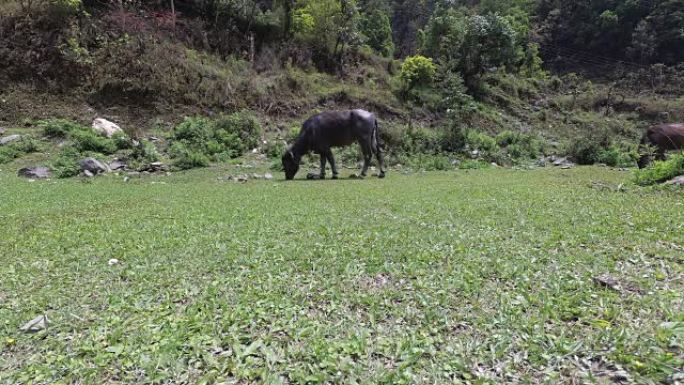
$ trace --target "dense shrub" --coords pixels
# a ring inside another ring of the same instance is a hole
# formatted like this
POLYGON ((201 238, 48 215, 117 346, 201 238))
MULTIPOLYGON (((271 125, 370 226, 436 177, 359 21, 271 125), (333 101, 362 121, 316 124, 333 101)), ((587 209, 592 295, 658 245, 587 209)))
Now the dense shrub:
POLYGON ((0 164, 7 163, 26 154, 38 152, 43 148, 42 143, 36 139, 28 137, 23 137, 20 139, 0 147, 0 164))
POLYGON ((571 142, 567 152, 578 164, 587 165, 598 163, 602 163, 613 167, 620 166, 624 167, 633 165, 638 157, 637 148, 633 145, 620 145, 616 144, 606 136, 597 138, 591 137, 583 137, 571 142))
POLYGON ((610 147, 601 151, 598 158, 598 162, 613 167, 629 167, 634 165, 638 157, 638 151, 634 148, 626 148, 622 146, 612 145, 610 147))
POLYGON ((663 182, 680 175, 684 175, 684 153, 673 154, 669 159, 662 161, 654 161, 650 167, 636 171, 634 177, 635 183, 644 186, 663 182))
POLYGON ((506 130, 497 135, 496 140, 497 143, 500 147, 505 148, 510 157, 516 159, 524 158, 529 159, 534 159, 543 154, 544 148, 542 140, 538 137, 536 135, 506 130))
POLYGON ((572 142, 568 151, 569 155, 579 164, 584 165, 590 165, 598 162, 601 153, 603 149, 600 143, 590 138, 580 138, 572 142))
POLYGON ((155 145, 147 140, 141 140, 134 146, 132 151, 129 157, 129 166, 135 169, 139 169, 152 163, 156 162, 160 160, 160 155, 155 145))
POLYGON ((203 153, 193 150, 182 142, 177 142, 172 144, 169 150, 169 154, 173 161, 173 166, 178 169, 183 170, 195 168, 206 167, 209 165, 210 161, 208 157, 203 153))
POLYGON ((91 131, 83 130, 73 131, 68 137, 73 141, 75 148, 82 152, 90 151, 105 154, 112 154, 117 151, 117 143, 113 140, 100 135, 91 131))
POLYGON ((79 161, 81 157, 79 150, 72 146, 67 146, 62 148, 50 166, 58 178, 66 178, 78 175, 80 171, 80 166, 79 161))
POLYGON ((76 149, 81 152, 95 152, 105 154, 111 154, 119 150, 131 148, 131 139, 124 133, 116 133, 110 138, 105 137, 95 132, 88 127, 83 126, 71 121, 62 119, 52 119, 39 122, 38 125, 45 136, 56 138, 66 138, 72 141, 76 149))
POLYGON ((70 132, 81 131, 85 129, 74 122, 68 120, 62 119, 52 119, 48 120, 45 120, 38 123, 38 127, 43 131, 43 135, 50 137, 62 138, 66 138, 70 132))
POLYGON ((401 147, 402 152, 409 154, 435 154, 441 151, 443 137, 440 132, 421 127, 419 127, 405 132, 402 138, 401 147))
POLYGON ((476 150, 487 152, 495 152, 498 148, 497 141, 490 136, 484 133, 474 130, 470 130, 466 135, 466 142, 469 148, 476 150))
POLYGON ((263 145, 262 150, 265 155, 269 158, 274 159, 279 159, 285 150, 285 146, 283 142, 279 140, 269 140, 263 145))
POLYGON ((261 130, 258 120, 251 114, 247 112, 238 112, 228 115, 224 115, 213 120, 202 117, 188 117, 174 129, 173 138, 175 142, 172 146, 170 154, 178 168, 202 167, 208 165, 210 160, 216 161, 228 158, 235 158, 252 148, 258 146, 261 130))

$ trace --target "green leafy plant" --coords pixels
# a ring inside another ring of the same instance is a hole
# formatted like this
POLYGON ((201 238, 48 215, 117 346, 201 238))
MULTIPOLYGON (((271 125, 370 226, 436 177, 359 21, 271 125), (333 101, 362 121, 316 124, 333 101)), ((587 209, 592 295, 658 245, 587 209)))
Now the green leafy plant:
POLYGON ((81 155, 80 151, 76 148, 72 146, 66 146, 61 149, 54 160, 52 162, 51 167, 55 175, 59 178, 66 178, 78 175, 81 169, 79 162, 81 155))
POLYGON ((635 183, 643 186, 657 184, 668 180, 680 175, 684 175, 684 153, 678 153, 670 156, 670 158, 664 161, 655 161, 647 168, 635 171, 634 178, 635 183))

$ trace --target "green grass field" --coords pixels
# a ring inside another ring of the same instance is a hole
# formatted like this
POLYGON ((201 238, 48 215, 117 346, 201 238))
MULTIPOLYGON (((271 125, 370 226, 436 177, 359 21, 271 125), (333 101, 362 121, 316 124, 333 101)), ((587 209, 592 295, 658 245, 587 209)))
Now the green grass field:
POLYGON ((684 364, 684 195, 681 191, 640 188, 630 184, 630 173, 590 167, 586 168, 522 171, 495 169, 403 175, 395 172, 382 180, 220 182, 216 178, 222 170, 210 169, 128 181, 110 174, 87 183, 77 179, 27 182, 7 170, 0 173, 0 384, 87 384, 151 383, 166 384, 348 384, 657 383, 675 381, 684 364), (19 330, 24 323, 45 312, 50 321, 47 329, 30 335, 19 330), (613 289, 599 285, 593 278, 607 274, 618 282, 613 289), (121 263, 109 266, 112 257, 121 263))

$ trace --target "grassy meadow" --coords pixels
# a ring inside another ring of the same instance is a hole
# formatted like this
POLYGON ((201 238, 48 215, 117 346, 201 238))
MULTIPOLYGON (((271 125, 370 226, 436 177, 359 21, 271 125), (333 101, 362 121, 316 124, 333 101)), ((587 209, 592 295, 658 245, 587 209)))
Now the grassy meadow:
POLYGON ((229 171, 217 167, 162 176, 148 176, 124 181, 122 176, 28 182, 8 170, 0 172, 0 384, 486 384, 675 383, 684 365, 684 196, 680 190, 642 188, 631 184, 631 174, 602 167, 527 170, 491 169, 404 174, 392 171, 386 179, 284 182, 280 172, 273 181, 253 180, 243 184, 216 179, 229 171), (22 333, 20 326, 42 313, 50 319, 47 329, 34 333, 22 333))

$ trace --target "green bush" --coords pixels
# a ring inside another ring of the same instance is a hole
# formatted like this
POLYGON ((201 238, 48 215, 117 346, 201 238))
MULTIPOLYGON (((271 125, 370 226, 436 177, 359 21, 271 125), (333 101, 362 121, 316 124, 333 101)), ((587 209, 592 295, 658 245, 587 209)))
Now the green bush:
POLYGON ((263 147, 263 151, 268 158, 275 159, 279 159, 284 152, 285 148, 281 141, 277 140, 270 140, 265 143, 263 147))
POLYGON ((601 152, 604 150, 599 142, 590 138, 580 138, 571 143, 568 153, 578 164, 585 165, 590 165, 598 162, 601 152))
POLYGON ((684 175, 684 152, 682 153, 674 154, 668 159, 664 161, 654 161, 650 167, 636 171, 634 175, 634 180, 636 184, 644 186, 663 182, 680 175, 684 175))
POLYGON ((48 137, 62 138, 66 138, 71 132, 79 131, 83 131, 87 130, 87 129, 71 121, 63 119, 51 119, 38 122, 38 127, 42 130, 43 134, 48 137))
POLYGON ((54 161, 52 162, 51 167, 55 175, 59 178, 66 178, 78 175, 81 169, 79 162, 81 154, 75 147, 68 146, 61 149, 54 161))
POLYGON ((539 157, 544 151, 542 140, 533 134, 528 134, 506 130, 497 135, 496 139, 497 143, 500 147, 504 148, 510 157, 516 159, 533 159, 539 157))
POLYGON ((261 128, 260 124, 254 115, 246 111, 242 111, 227 115, 220 116, 215 122, 215 129, 214 136, 220 144, 234 152, 236 157, 249 150, 258 146, 261 133, 261 128))
POLYGON ((629 167, 634 165, 638 157, 638 153, 635 148, 630 149, 615 145, 612 145, 608 148, 599 152, 598 161, 612 167, 629 167))
POLYGON ((401 151, 408 154, 437 154, 440 150, 443 139, 443 135, 436 131, 421 127, 405 132, 401 141, 401 151))
POLYGON ((107 138, 93 131, 89 128, 65 119, 52 119, 39 122, 38 124, 45 136, 56 138, 68 138, 72 140, 77 150, 83 152, 89 151, 106 154, 112 154, 118 150, 131 148, 131 139, 124 133, 115 133, 111 138, 107 138))
POLYGON ((497 141, 490 136, 484 133, 474 130, 470 130, 466 135, 466 142, 470 148, 489 153, 496 151, 498 148, 497 141))
POLYGON ((175 142, 170 153, 177 166, 182 168, 201 167, 207 166, 210 160, 217 161, 238 157, 250 149, 258 146, 261 132, 261 127, 256 117, 247 112, 238 112, 228 115, 223 115, 213 120, 202 117, 188 117, 174 129, 173 138, 175 142))
POLYGON ((130 138, 125 133, 121 132, 116 132, 111 138, 111 139, 114 143, 115 147, 120 150, 133 148, 133 144, 130 138))
POLYGON ((0 147, 0 164, 7 163, 26 154, 42 151, 42 143, 36 139, 28 137, 23 137, 20 139, 0 147))
POLYGON ((172 144, 169 150, 169 154, 173 160, 173 166, 178 169, 183 170, 195 168, 207 167, 210 162, 209 158, 203 153, 195 151, 188 147, 183 142, 177 142, 172 144))
POLYGON ((118 150, 117 143, 115 140, 107 138, 91 131, 83 130, 78 130, 70 133, 69 137, 74 143, 75 148, 81 152, 90 151, 105 154, 112 154, 118 150))
POLYGON ((160 160, 160 155, 155 145, 147 140, 141 140, 133 149, 129 157, 129 166, 135 169, 139 169, 142 167, 158 161, 160 160))

